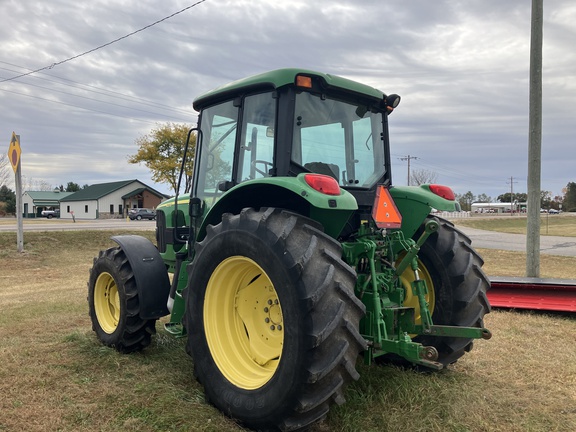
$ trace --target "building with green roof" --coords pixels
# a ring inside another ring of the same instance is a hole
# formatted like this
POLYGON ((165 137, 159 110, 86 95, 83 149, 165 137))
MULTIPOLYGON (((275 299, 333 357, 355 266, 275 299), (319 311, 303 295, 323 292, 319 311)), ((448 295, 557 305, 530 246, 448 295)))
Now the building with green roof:
POLYGON ((73 194, 75 192, 62 192, 57 189, 53 191, 30 191, 24 192, 22 199, 24 217, 28 218, 41 217, 41 212, 44 210, 59 208, 61 199, 73 194))
POLYGON ((134 208, 147 208, 154 209, 168 196, 143 183, 137 179, 121 181, 97 184, 89 186, 76 192, 44 191, 28 191, 23 194, 24 217, 41 217, 42 210, 49 209, 60 209, 60 219, 90 219, 125 218, 129 209, 134 208))
POLYGON ((132 208, 146 208, 155 209, 167 196, 136 179, 105 183, 95 184, 74 193, 60 200, 60 213, 62 219, 92 219, 123 218, 127 216, 127 211, 132 208))

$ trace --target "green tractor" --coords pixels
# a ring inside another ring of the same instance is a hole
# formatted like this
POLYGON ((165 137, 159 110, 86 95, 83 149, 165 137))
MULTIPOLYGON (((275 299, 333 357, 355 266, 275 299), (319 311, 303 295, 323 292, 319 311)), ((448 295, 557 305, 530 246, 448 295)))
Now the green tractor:
MULTIPOLYGON (((491 310, 486 295, 490 283, 482 270, 482 260, 467 237, 446 220, 433 215, 433 210, 458 211, 451 188, 439 185, 392 187, 388 118, 401 98, 338 76, 297 69, 282 69, 236 81, 200 96, 193 103, 200 114, 198 127, 189 131, 196 134, 192 193, 164 201, 157 209, 156 246, 143 237, 131 235, 112 237, 118 246, 101 252, 95 259, 88 283, 88 301, 93 328, 101 342, 121 352, 134 352, 149 346, 157 319, 169 315, 164 326, 168 334, 187 338, 187 350, 194 361, 194 372, 211 404, 246 426, 260 430, 299 430, 325 417, 331 405, 345 402, 345 384, 360 377, 355 367, 360 353, 368 364, 379 358, 394 359, 439 370, 454 362, 472 348, 473 340, 492 335, 483 325, 483 316, 491 310)), ((190 156, 185 152, 181 170, 190 156)))

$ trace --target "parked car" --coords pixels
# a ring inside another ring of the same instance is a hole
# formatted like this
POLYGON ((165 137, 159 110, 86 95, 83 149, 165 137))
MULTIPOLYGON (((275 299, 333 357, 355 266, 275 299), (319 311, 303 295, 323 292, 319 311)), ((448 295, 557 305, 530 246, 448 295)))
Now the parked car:
POLYGON ((145 208, 136 208, 129 210, 128 215, 131 221, 132 220, 143 220, 141 219, 155 220, 156 218, 156 211, 154 210, 149 209, 145 208))
POLYGON ((60 216, 60 209, 53 209, 49 210, 43 210, 40 215, 49 219, 53 218, 54 217, 59 218, 60 216))
POLYGON ((559 212, 559 210, 553 209, 549 209, 548 213, 551 214, 558 214, 559 212))

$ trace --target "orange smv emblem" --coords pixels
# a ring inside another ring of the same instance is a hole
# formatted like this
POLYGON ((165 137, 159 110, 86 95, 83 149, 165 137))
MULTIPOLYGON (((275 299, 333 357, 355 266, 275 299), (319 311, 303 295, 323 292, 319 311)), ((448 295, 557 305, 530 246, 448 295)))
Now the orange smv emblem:
POLYGON ((381 185, 379 185, 376 191, 376 196, 372 211, 372 216, 378 228, 401 228, 402 217, 393 200, 387 188, 381 185))

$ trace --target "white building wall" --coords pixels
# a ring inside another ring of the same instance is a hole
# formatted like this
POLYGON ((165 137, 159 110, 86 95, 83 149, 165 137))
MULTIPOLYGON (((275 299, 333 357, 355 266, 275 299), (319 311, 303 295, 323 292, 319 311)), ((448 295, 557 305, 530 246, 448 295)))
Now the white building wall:
POLYGON ((122 205, 123 212, 130 208, 137 206, 137 201, 124 203, 121 197, 137 189, 148 187, 139 181, 135 181, 97 200, 75 201, 69 201, 61 202, 60 208, 61 212, 61 219, 72 219, 72 211, 76 219, 84 219, 109 218, 121 218, 124 216, 119 213, 119 206, 122 205), (114 205, 114 214, 110 216, 110 205, 114 205), (85 210, 88 205, 88 211, 85 210))
POLYGON ((28 194, 29 193, 25 192, 22 197, 22 207, 23 211, 27 208, 28 213, 34 213, 35 210, 33 200, 28 194))
POLYGON ((61 214, 60 219, 72 219, 74 214, 75 219, 96 219, 97 210, 97 206, 98 202, 95 200, 88 200, 84 201, 69 201, 61 202, 60 207, 61 214))
POLYGON ((100 217, 109 217, 118 218, 123 216, 119 214, 119 206, 122 205, 122 211, 125 212, 127 207, 132 208, 129 202, 124 203, 121 197, 139 188, 146 187, 143 183, 136 181, 128 185, 101 198, 98 203, 100 217), (114 205, 114 214, 110 216, 110 205, 114 205))

